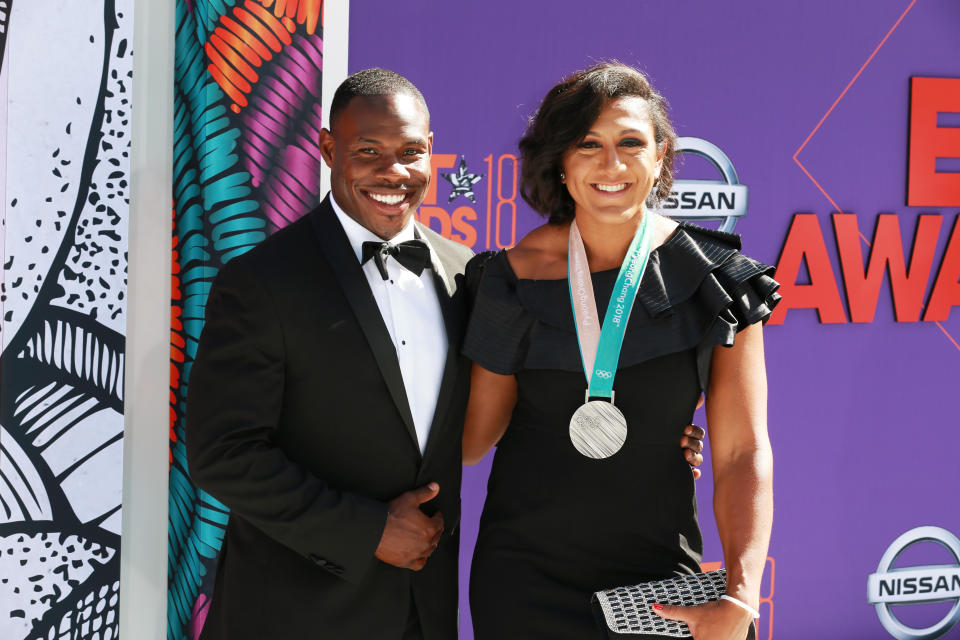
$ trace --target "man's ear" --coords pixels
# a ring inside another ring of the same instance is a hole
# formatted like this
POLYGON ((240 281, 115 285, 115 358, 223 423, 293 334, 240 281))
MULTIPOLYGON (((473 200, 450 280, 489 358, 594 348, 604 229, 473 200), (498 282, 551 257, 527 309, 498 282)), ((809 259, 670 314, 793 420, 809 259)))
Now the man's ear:
POLYGON ((319 145, 322 157, 329 168, 333 166, 336 143, 333 135, 328 128, 322 128, 319 137, 319 145))
POLYGON ((432 156, 432 150, 434 138, 434 133, 431 131, 428 136, 428 154, 429 152, 432 156))

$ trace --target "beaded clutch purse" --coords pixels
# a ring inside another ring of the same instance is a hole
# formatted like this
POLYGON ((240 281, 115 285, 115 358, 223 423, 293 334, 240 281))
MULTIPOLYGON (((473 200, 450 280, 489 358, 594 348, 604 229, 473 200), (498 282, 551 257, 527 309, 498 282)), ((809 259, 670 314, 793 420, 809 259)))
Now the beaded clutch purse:
MULTIPOLYGON (((684 606, 693 606, 720 599, 726 589, 726 573, 724 569, 711 572, 684 576, 620 587, 595 593, 591 599, 593 608, 598 621, 607 632, 609 638, 629 638, 635 640, 646 638, 692 638, 686 623, 662 618, 653 612, 652 607, 655 603, 684 606)), ((746 640, 755 640, 755 628, 752 623, 746 640)))

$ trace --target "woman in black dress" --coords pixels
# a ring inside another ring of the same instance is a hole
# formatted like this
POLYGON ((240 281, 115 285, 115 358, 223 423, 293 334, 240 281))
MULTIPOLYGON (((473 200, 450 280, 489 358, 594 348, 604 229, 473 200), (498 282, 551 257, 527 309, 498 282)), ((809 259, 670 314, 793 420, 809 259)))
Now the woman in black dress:
POLYGON ((658 614, 687 622, 696 640, 743 639, 752 618, 744 605, 756 609, 772 519, 772 460, 766 425, 766 388, 761 327, 779 298, 769 267, 739 254, 739 237, 673 221, 648 210, 646 201, 670 194, 675 134, 666 116, 665 102, 639 71, 607 62, 567 78, 547 94, 521 143, 523 197, 550 220, 506 252, 478 256, 467 268, 477 294, 463 352, 475 362, 464 440, 464 461, 472 465, 497 445, 472 568, 471 607, 477 640, 605 638, 592 616, 589 599, 594 591, 700 571, 702 541, 696 517, 694 479, 677 441, 705 392, 715 485, 714 509, 723 546, 729 599, 689 608, 663 607, 658 614), (651 251, 625 333, 615 378, 616 405, 625 415, 629 433, 620 451, 605 459, 589 459, 575 449, 567 432, 571 417, 584 401, 586 383, 571 306, 567 270, 569 227, 575 218, 584 244, 599 315, 602 319, 621 264, 644 216, 652 230, 651 251))

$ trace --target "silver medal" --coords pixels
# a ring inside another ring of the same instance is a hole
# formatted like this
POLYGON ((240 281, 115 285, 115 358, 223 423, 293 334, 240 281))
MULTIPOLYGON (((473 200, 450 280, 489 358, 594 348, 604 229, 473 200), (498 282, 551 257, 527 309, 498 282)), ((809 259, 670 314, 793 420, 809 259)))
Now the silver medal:
POLYGON ((609 458, 622 448, 627 436, 627 423, 621 411, 611 402, 595 400, 581 405, 575 412, 570 422, 569 429, 570 438, 577 451, 587 457, 595 459, 609 458))

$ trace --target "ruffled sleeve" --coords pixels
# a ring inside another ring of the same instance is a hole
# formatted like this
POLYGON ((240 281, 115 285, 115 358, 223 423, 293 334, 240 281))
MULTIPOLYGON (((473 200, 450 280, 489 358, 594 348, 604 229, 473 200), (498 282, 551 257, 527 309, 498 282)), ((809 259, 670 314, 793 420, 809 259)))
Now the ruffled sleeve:
POLYGON ((491 372, 506 375, 514 374, 522 368, 526 356, 530 330, 534 320, 521 303, 517 293, 517 279, 510 266, 504 251, 479 254, 468 263, 465 275, 469 292, 474 300, 462 352, 470 359, 491 372))
POLYGON ((757 322, 765 322, 780 299, 778 292, 779 284, 771 278, 774 268, 737 253, 718 267, 702 281, 698 292, 702 298, 711 298, 716 314, 701 342, 711 346, 715 345, 730 346, 734 344, 736 333, 757 322))
POLYGON ((736 332, 746 327, 757 322, 766 322, 781 297, 777 291, 780 285, 771 277, 775 268, 738 253, 718 269, 717 278, 724 290, 728 292, 730 298, 729 309, 736 322, 736 332))
POLYGON ((697 361, 701 390, 705 391, 708 387, 713 348, 717 346, 731 347, 734 343, 737 333, 756 322, 766 322, 781 297, 777 291, 780 285, 772 277, 775 268, 750 258, 740 253, 739 236, 704 229, 691 225, 684 225, 684 230, 697 245, 708 250, 725 245, 734 250, 714 263, 699 284, 695 297, 699 299, 698 309, 709 310, 705 317, 711 319, 697 345, 697 361))

